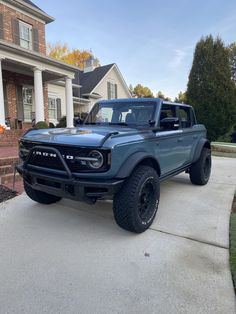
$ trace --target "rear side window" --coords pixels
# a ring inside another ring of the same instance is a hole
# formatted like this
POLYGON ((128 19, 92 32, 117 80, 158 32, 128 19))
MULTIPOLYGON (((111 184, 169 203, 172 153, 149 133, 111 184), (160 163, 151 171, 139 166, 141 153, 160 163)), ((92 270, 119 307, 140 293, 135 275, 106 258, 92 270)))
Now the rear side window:
POLYGON ((160 121, 165 118, 168 118, 177 117, 176 106, 173 105, 163 104, 161 110, 160 117, 160 121))
POLYGON ((178 115, 180 120, 180 124, 181 128, 188 128, 192 127, 195 123, 195 121, 193 113, 191 107, 179 107, 178 111, 178 115))

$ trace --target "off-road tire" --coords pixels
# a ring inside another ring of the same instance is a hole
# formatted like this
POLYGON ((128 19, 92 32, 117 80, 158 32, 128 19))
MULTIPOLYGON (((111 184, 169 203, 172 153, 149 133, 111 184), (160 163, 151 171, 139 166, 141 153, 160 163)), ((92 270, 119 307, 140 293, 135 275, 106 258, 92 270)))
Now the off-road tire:
POLYGON ((48 194, 44 192, 40 191, 34 189, 24 181, 24 188, 27 195, 30 198, 34 201, 43 204, 52 204, 57 202, 61 200, 61 197, 56 196, 48 194))
POLYGON ((160 190, 159 177, 155 170, 152 167, 140 165, 141 166, 136 167, 130 177, 126 180, 121 188, 118 193, 114 196, 113 207, 114 217, 117 223, 120 227, 124 229, 132 232, 139 233, 143 232, 150 227, 156 215, 158 207, 160 194, 160 190))
POLYGON ((198 160, 190 167, 190 171, 189 173, 191 182, 196 185, 205 185, 207 184, 210 177, 211 169, 211 153, 210 149, 204 147, 198 160))

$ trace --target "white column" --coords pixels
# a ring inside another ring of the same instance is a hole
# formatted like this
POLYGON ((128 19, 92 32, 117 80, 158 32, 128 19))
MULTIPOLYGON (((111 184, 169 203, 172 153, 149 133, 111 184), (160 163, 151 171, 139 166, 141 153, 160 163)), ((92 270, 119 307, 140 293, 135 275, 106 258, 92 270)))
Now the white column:
POLYGON ((67 126, 68 128, 72 128, 74 126, 73 123, 74 116, 73 99, 72 81, 72 79, 71 77, 67 77, 65 78, 66 88, 65 92, 66 96, 66 114, 67 126))
POLYGON ((0 57, 0 125, 6 126, 5 125, 5 115, 4 98, 3 87, 2 70, 2 60, 0 57))
POLYGON ((35 100, 35 122, 44 121, 44 102, 43 89, 42 74, 42 70, 38 68, 34 68, 34 82, 35 100))

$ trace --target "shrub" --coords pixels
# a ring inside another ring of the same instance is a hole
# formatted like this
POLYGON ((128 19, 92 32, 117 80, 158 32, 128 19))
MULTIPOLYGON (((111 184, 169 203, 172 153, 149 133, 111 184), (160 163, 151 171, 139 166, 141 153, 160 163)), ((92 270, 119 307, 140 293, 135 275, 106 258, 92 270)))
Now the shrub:
POLYGON ((62 128, 66 127, 66 116, 63 116, 59 121, 59 123, 55 126, 58 128, 62 128))
POLYGON ((36 123, 35 128, 38 129, 47 129, 48 128, 48 124, 44 121, 40 121, 36 123))
POLYGON ((55 128, 55 125, 51 122, 49 122, 49 128, 55 128))

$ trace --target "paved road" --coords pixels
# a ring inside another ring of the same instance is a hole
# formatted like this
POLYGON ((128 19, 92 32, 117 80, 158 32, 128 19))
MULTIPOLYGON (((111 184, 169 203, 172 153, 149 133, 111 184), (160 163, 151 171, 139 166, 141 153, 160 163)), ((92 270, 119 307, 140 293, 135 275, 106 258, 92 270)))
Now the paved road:
POLYGON ((235 300, 228 263, 228 224, 231 204, 236 184, 236 160, 214 157, 213 172, 209 185, 202 187, 190 185, 188 175, 182 174, 161 186, 161 201, 157 217, 151 229, 140 235, 135 235, 117 228, 112 216, 112 207, 110 202, 100 202, 92 206, 65 200, 49 207, 36 204, 23 195, 0 205, 0 313, 41 313, 103 313, 127 313, 131 314, 148 313, 162 314, 174 313, 235 314, 235 300))

